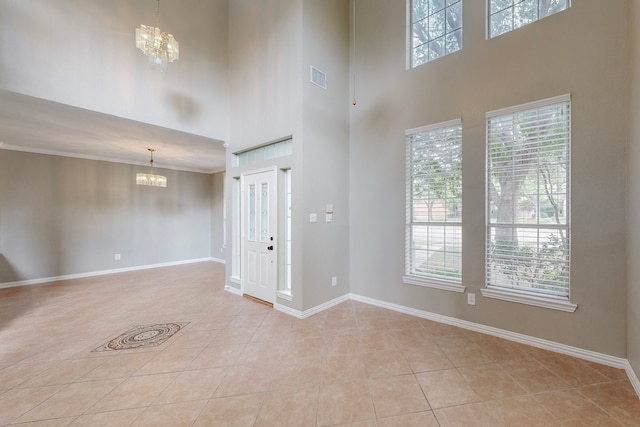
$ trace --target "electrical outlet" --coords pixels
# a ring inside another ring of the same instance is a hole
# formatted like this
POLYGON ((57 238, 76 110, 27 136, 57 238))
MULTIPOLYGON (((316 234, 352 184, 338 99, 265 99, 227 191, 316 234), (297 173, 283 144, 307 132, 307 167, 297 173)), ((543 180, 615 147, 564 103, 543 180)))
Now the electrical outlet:
POLYGON ((467 296, 467 301, 468 305, 475 305, 476 303, 475 297, 475 293, 468 293, 467 296))
POLYGON ((331 281, 332 287, 338 286, 337 285, 337 277, 335 276, 333 276, 331 281))
POLYGON ((115 254, 114 257, 115 260, 118 261, 121 259, 121 254, 115 254))

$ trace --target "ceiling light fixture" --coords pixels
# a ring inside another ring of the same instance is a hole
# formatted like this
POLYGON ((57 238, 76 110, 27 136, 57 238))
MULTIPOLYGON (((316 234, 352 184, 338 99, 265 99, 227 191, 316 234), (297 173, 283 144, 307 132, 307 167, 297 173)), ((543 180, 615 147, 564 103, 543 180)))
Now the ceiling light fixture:
POLYGON ((152 148, 147 148, 151 155, 150 164, 150 174, 142 173, 136 173, 136 185, 143 185, 159 187, 167 187, 167 180, 166 176, 158 175, 153 174, 153 152, 156 150, 152 148))
POLYGON ((142 51, 148 58, 149 63, 152 68, 165 72, 169 62, 179 59, 179 43, 174 39, 173 35, 161 31, 159 27, 160 13, 160 0, 157 0, 157 18, 155 27, 143 25, 136 29, 136 47, 142 51))

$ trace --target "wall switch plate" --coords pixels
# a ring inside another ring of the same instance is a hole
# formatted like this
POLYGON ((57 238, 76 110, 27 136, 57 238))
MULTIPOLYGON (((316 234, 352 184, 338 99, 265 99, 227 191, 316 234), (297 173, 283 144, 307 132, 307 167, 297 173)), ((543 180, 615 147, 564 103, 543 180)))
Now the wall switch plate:
POLYGON ((332 287, 337 286, 337 278, 338 277, 334 276, 332 278, 332 282, 331 280, 332 287))
POLYGON ((329 213, 327 213, 325 218, 326 220, 326 222, 332 222, 333 218, 333 214, 329 213))
POLYGON ((476 303, 475 297, 475 293, 468 293, 467 296, 467 301, 468 305, 475 305, 476 303))
POLYGON ((315 213, 310 213, 309 218, 309 222, 313 223, 317 222, 317 214, 315 213))
POLYGON ((334 204, 326 204, 325 211, 325 213, 333 213, 334 210, 333 205, 334 204))
POLYGON ((114 260, 119 261, 121 258, 121 254, 115 254, 114 256, 114 260))

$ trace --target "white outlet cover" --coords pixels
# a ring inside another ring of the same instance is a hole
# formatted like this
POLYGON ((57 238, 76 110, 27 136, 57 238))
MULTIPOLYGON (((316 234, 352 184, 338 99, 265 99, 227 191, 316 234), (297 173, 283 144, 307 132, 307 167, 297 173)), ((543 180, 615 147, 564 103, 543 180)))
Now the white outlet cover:
POLYGON ((317 214, 315 213, 310 213, 309 217, 309 221, 312 223, 318 222, 317 221, 317 214))

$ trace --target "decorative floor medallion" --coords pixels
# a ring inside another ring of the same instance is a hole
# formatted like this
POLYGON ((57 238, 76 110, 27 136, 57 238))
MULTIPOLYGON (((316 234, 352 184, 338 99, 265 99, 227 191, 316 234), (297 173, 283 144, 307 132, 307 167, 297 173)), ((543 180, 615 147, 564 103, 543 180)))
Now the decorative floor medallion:
POLYGON ((168 323, 137 326, 113 339, 93 351, 95 352, 117 350, 123 350, 154 347, 159 346, 176 333, 182 328, 189 324, 189 322, 184 322, 180 323, 168 323))

